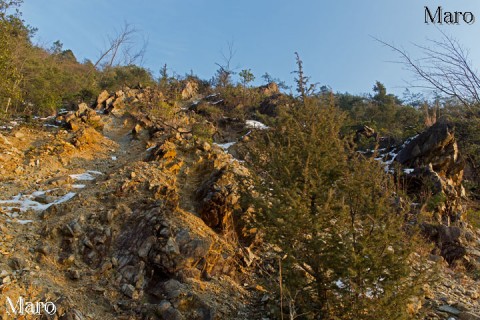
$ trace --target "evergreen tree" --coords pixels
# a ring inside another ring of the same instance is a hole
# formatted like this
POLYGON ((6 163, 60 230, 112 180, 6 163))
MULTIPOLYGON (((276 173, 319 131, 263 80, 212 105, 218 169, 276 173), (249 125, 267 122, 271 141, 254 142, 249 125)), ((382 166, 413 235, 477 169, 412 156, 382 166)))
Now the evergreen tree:
POLYGON ((339 319, 409 319, 406 305, 422 283, 424 273, 417 270, 411 260, 415 241, 414 230, 407 236, 405 230, 403 213, 394 206, 394 186, 392 180, 375 161, 366 159, 349 148, 346 140, 340 138, 340 132, 345 116, 334 107, 332 96, 323 101, 307 95, 300 108, 292 108, 281 114, 277 125, 266 133, 263 139, 255 139, 255 144, 252 148, 253 164, 262 177, 262 183, 258 185, 265 195, 265 202, 261 202, 262 223, 271 239, 282 247, 287 254, 283 267, 287 290, 297 297, 295 303, 306 318, 339 319))

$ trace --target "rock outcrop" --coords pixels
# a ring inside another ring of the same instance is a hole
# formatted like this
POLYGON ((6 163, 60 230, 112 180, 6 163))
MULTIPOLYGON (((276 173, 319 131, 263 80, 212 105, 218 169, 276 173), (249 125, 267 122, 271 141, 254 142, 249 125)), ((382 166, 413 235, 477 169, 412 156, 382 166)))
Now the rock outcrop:
POLYGON ((420 134, 413 139, 400 150, 395 158, 395 162, 401 164, 404 172, 407 176, 407 183, 411 186, 415 186, 417 194, 424 193, 428 196, 427 202, 430 210, 435 211, 437 222, 448 225, 462 220, 462 215, 465 210, 461 199, 465 197, 465 190, 462 183, 464 164, 459 152, 457 143, 454 134, 454 129, 446 123, 437 123, 424 132, 420 134))
POLYGON ((91 126, 99 129, 103 128, 104 124, 100 115, 98 115, 96 111, 92 109, 85 103, 81 103, 77 106, 76 111, 71 111, 61 114, 56 117, 56 123, 64 125, 69 129, 73 131, 77 131, 83 127, 87 124, 91 126))
POLYGON ((163 94, 159 91, 149 87, 143 88, 134 88, 124 87, 123 90, 117 90, 114 94, 110 94, 106 91, 101 92, 97 99, 96 104, 93 106, 95 110, 105 114, 111 113, 117 116, 122 116, 125 112, 127 106, 133 106, 140 105, 149 106, 164 100, 163 94))
POLYGON ((197 94, 198 90, 198 83, 194 81, 189 80, 184 83, 184 86, 181 93, 182 99, 190 99, 194 97, 197 94))

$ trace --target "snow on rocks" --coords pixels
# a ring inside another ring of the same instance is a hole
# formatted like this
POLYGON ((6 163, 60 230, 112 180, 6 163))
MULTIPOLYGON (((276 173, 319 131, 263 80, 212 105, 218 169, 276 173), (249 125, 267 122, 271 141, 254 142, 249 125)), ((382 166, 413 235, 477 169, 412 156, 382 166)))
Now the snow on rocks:
POLYGON ((225 151, 226 151, 232 146, 236 144, 236 142, 230 142, 226 143, 213 143, 223 149, 225 151))
MULTIPOLYGON (((384 167, 386 173, 394 173, 394 169, 392 165, 399 152, 403 149, 412 141, 418 136, 418 134, 411 137, 404 141, 403 145, 398 146, 394 146, 390 148, 383 148, 377 150, 378 154, 374 159, 380 162, 384 167)), ((414 169, 407 168, 402 170, 405 174, 409 174, 413 173, 414 169)), ((368 150, 360 153, 365 154, 370 154, 374 152, 374 150, 368 150)))
POLYGON ((258 121, 254 120, 246 120, 246 126, 247 128, 263 130, 268 129, 269 127, 262 123, 258 121))
POLYGON ((20 193, 9 200, 0 200, 1 209, 5 210, 8 212, 14 212, 14 214, 9 214, 9 216, 14 217, 18 216, 18 212, 22 213, 29 210, 38 211, 43 211, 47 209, 51 206, 56 204, 60 204, 70 200, 77 194, 73 192, 70 192, 58 198, 50 203, 43 203, 36 201, 36 198, 56 189, 51 190, 43 191, 36 191, 29 195, 24 195, 20 193))
POLYGON ((148 152, 149 152, 156 148, 157 146, 158 145, 153 145, 155 146, 150 147, 147 149, 145 150, 148 152))
POLYGON ((90 170, 87 171, 87 172, 79 174, 71 174, 70 177, 75 180, 84 181, 92 181, 96 179, 97 178, 93 175, 102 175, 103 173, 98 171, 90 170))
POLYGON ((71 178, 75 180, 86 181, 91 181, 95 180, 95 177, 92 175, 88 173, 82 173, 80 174, 74 174, 70 175, 71 178))

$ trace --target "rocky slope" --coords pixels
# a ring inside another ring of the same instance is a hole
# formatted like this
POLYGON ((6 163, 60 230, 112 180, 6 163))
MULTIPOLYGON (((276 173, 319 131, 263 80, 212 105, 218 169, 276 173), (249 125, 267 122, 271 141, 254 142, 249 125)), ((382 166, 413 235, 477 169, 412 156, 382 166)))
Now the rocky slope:
MULTIPOLYGON (((39 119, 0 130, 0 296, 16 301, 20 296, 29 301, 54 301, 58 311, 48 319, 274 319, 280 304, 276 289, 278 285, 278 260, 282 255, 282 249, 262 242, 261 232, 246 222, 254 209, 239 206, 241 189, 255 192, 248 169, 226 151, 243 158, 247 156, 242 146, 250 131, 267 129, 254 121, 244 123, 234 119, 223 119, 213 128, 219 144, 209 143, 192 135, 192 127, 198 119, 188 114, 200 103, 217 104, 219 97, 197 97, 194 86, 185 88, 185 98, 193 99, 185 105, 171 105, 173 117, 160 121, 142 112, 164 98, 152 89, 128 89, 111 94, 102 92, 94 106, 79 105, 76 111, 62 113, 54 119, 39 119)), ((413 193, 431 186, 429 199, 442 198, 430 203, 437 216, 437 223, 424 226, 425 232, 438 246, 429 259, 439 264, 439 279, 424 289, 424 295, 412 303, 412 316, 422 308, 429 319, 480 319, 479 291, 480 231, 469 227, 462 220, 462 166, 451 127, 438 125, 399 148, 384 151, 379 158, 393 168, 394 154, 407 187, 413 193)), ((3 319, 13 318, 4 307, 1 311, 3 319)))
MULTIPOLYGON (((2 295, 16 301, 20 295, 30 301, 53 301, 57 306, 57 319, 125 319, 129 318, 198 319, 244 318, 251 314, 257 291, 250 283, 250 273, 242 273, 245 266, 242 250, 236 241, 230 241, 231 228, 230 221, 238 199, 235 189, 237 179, 248 179, 248 171, 219 147, 193 140, 190 134, 185 137, 171 126, 153 127, 133 114, 121 112, 118 92, 107 115, 102 115, 109 104, 104 104, 100 113, 81 104, 77 111, 58 116, 56 122, 64 122, 69 130, 42 126, 42 122, 18 126, 2 133, 0 146, 2 150, 1 251, 0 262, 2 295)), ((7 310, 2 310, 3 316, 8 319, 7 310)))

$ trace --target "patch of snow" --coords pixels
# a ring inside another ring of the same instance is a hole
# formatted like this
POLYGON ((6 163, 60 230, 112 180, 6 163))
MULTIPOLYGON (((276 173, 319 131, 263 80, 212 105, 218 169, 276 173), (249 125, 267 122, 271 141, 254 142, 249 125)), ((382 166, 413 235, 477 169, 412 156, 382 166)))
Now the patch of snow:
POLYGON ((235 142, 230 142, 226 143, 221 143, 223 144, 213 143, 218 146, 224 150, 227 151, 227 149, 234 145, 235 144, 237 143, 235 142))
MULTIPOLYGON (((35 197, 43 195, 48 192, 55 190, 57 189, 51 189, 49 190, 43 191, 39 190, 41 191, 36 191, 31 194, 32 197, 35 197)), ((18 198, 16 199, 21 199, 17 196, 18 198)))
POLYGON ((335 284, 339 289, 343 289, 347 287, 346 286, 343 281, 339 279, 340 280, 336 280, 335 283, 335 284))
POLYGON ((152 150, 158 146, 156 145, 155 145, 151 147, 145 150, 147 151, 147 152, 152 150))
POLYGON ((59 126, 50 124, 45 124, 42 126, 47 127, 59 128, 59 126))
POLYGON ((98 171, 92 170, 88 170, 87 173, 89 173, 97 175, 103 175, 103 173, 98 171))
POLYGON ((246 120, 246 124, 247 128, 258 129, 262 130, 266 129, 270 128, 269 127, 262 123, 258 121, 254 120, 246 120))
POLYGON ((73 183, 72 188, 77 189, 81 189, 86 187, 86 185, 82 184, 74 184, 73 183))
POLYGON ((23 225, 30 223, 32 223, 35 221, 31 220, 25 220, 17 219, 14 221, 23 225))
POLYGON ((81 174, 71 174, 70 177, 75 180, 86 181, 90 181, 95 180, 95 177, 88 173, 83 173, 81 174))
POLYGON ((211 103, 211 105, 216 105, 224 101, 222 98, 221 100, 214 102, 211 103))
POLYGON ((71 199, 77 194, 73 192, 70 192, 66 194, 52 203, 50 204, 60 204, 70 200, 71 199))
POLYGON ((410 174, 415 170, 412 168, 406 168, 402 170, 405 172, 403 173, 410 174))
POLYGON ((114 162, 115 160, 116 162, 117 158, 116 156, 112 156, 111 158, 114 162))
POLYGON ((233 163, 236 162, 241 164, 246 162, 244 160, 240 160, 235 158, 233 158, 233 155, 232 158, 228 161, 231 163, 233 163))
POLYGON ((207 99, 212 98, 218 96, 219 95, 217 92, 216 94, 212 94, 204 98, 207 99))
POLYGON ((70 192, 59 198, 51 203, 47 204, 44 204, 31 200, 35 197, 43 194, 48 191, 38 191, 29 195, 25 195, 19 194, 15 196, 9 200, 0 200, 0 204, 4 204, 8 206, 2 207, 2 208, 8 210, 6 211, 10 211, 13 209, 19 209, 21 213, 29 210, 38 211, 42 211, 47 209, 54 204, 58 204, 63 203, 73 198, 77 193, 70 192))

